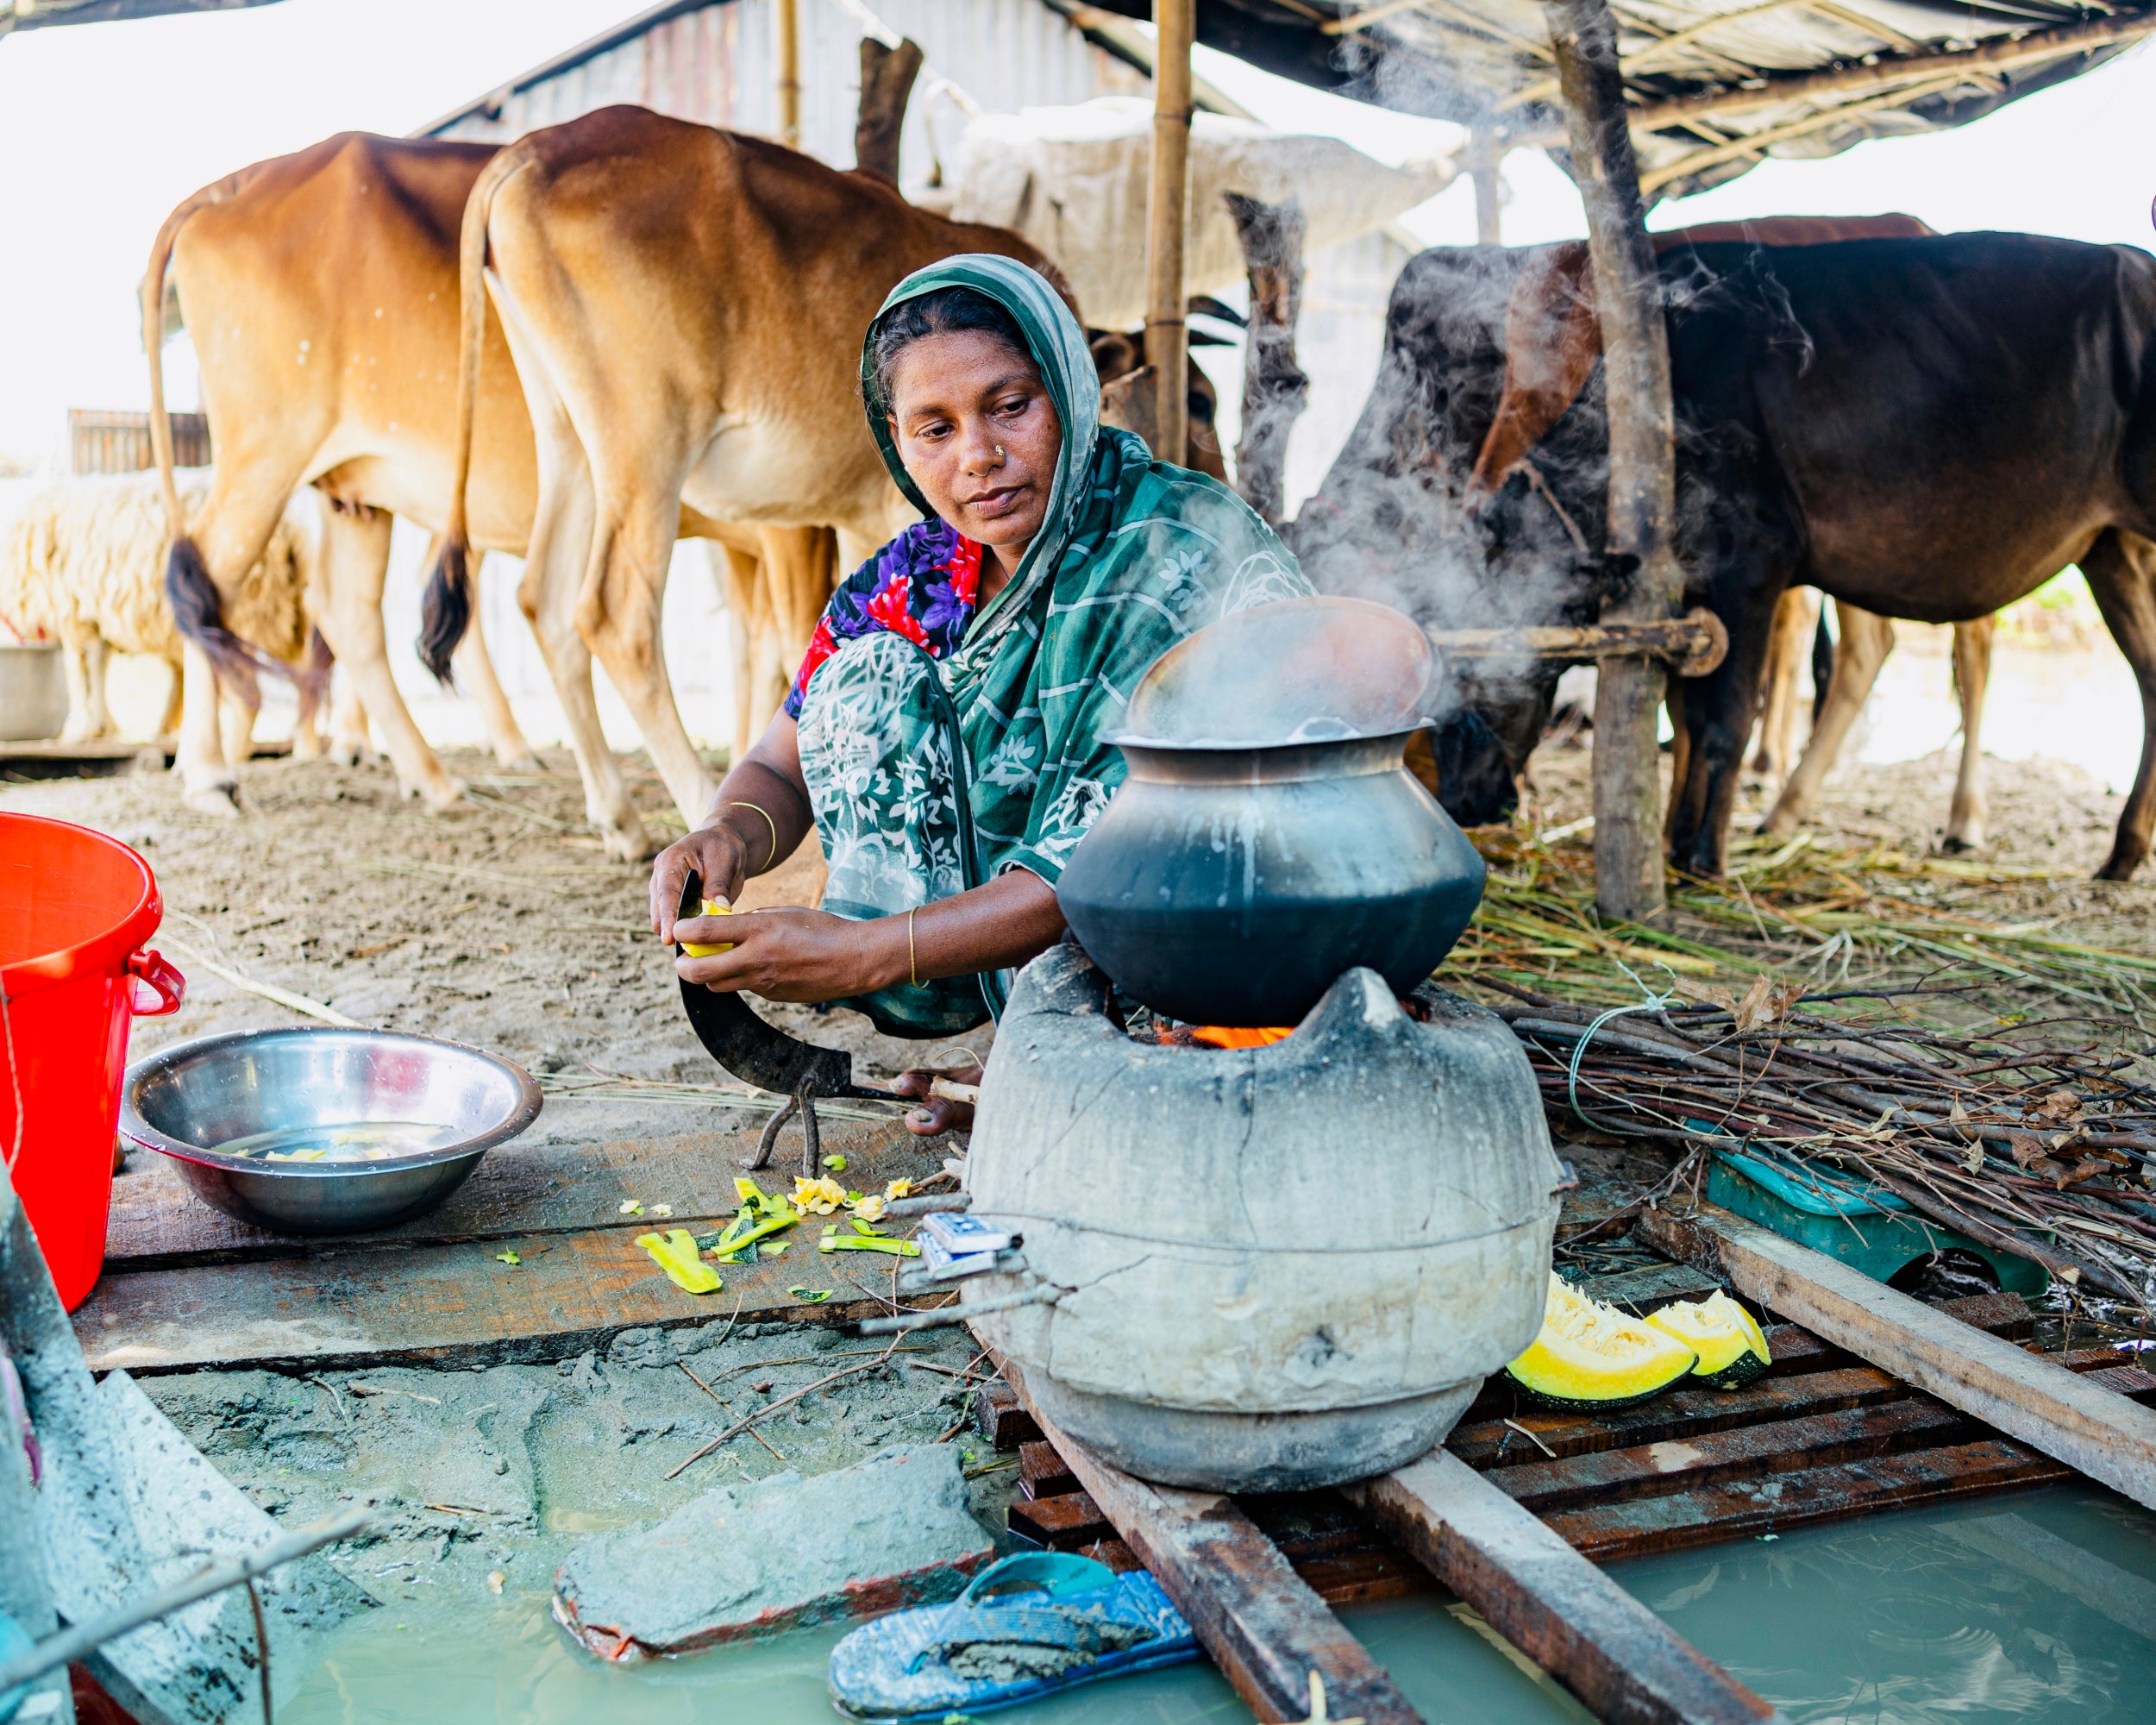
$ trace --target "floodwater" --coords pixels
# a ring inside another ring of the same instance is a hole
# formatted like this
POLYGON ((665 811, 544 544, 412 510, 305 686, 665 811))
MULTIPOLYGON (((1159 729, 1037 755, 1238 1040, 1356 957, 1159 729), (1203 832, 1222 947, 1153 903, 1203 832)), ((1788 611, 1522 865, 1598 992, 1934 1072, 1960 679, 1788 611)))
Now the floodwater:
MULTIPOLYGON (((1612 1573, 1683 1634, 1802 1725, 1984 1725, 1989 1722, 2130 1722, 2156 1719, 2156 1516, 2092 1486, 2003 1496, 1629 1563, 1612 1573)), ((609 1668, 581 1653, 546 1617, 543 1599, 529 1596, 378 1609, 357 1625, 278 1716, 286 1725, 578 1725, 599 1718, 615 1725, 820 1725, 834 1717, 823 1685, 825 1659, 843 1625, 679 1661, 609 1668)), ((1587 1720, 1586 1712, 1493 1639, 1466 1608, 1434 1595, 1344 1609, 1341 1614, 1432 1725, 1521 1725, 1587 1720)), ((998 1716, 1026 1725, 1181 1725, 1251 1716, 1208 1663, 1089 1687, 998 1716)))

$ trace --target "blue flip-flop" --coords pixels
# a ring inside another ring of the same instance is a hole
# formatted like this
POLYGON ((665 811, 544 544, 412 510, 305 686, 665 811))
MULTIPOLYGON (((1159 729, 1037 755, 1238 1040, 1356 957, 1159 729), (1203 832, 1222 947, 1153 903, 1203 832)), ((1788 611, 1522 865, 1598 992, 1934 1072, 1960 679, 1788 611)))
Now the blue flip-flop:
POLYGON ((1011 1706, 1087 1682, 1192 1659, 1200 1652, 1193 1631, 1154 1578, 1144 1570, 1119 1574, 1098 1561, 1063 1553, 1036 1552, 1006 1558, 985 1570, 955 1603, 899 1610, 852 1631, 832 1650, 829 1686, 837 1709, 851 1719, 882 1725, 906 1725, 1011 1706))

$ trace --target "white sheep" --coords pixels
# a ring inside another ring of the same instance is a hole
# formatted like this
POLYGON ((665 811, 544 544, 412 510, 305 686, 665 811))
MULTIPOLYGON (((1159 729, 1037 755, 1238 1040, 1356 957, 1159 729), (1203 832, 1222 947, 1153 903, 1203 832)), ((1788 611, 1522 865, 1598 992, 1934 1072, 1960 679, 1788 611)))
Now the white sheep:
MULTIPOLYGON (((172 668, 172 693, 160 731, 169 736, 177 730, 184 699, 183 641, 163 588, 168 541, 157 474, 147 472, 115 476, 78 476, 54 482, 30 498, 0 539, 0 616, 22 640, 56 639, 63 648, 69 700, 64 739, 77 742, 110 736, 115 728, 104 698, 106 660, 113 649, 163 658, 172 668)), ((317 575, 322 501, 310 489, 291 500, 261 558, 227 606, 227 619, 238 635, 297 667, 316 653, 315 676, 296 679, 302 705, 293 744, 295 755, 306 759, 322 753, 316 698, 326 683, 327 654, 314 630, 309 590, 317 575)), ((228 759, 243 759, 248 752, 259 697, 221 682, 221 718, 228 759)), ((191 469, 177 474, 183 503, 192 514, 209 488, 209 469, 191 469)))

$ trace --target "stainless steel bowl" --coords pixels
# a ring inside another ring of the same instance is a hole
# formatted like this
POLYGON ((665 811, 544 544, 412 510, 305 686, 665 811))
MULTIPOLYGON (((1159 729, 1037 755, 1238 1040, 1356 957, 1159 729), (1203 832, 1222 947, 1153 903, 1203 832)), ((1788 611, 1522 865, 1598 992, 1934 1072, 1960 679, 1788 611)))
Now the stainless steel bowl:
POLYGON ((168 1047, 130 1067, 123 1086, 121 1132, 130 1142, 171 1157, 197 1195, 229 1215, 272 1230, 309 1234, 357 1233, 393 1226, 441 1204, 470 1174, 487 1150, 523 1132, 540 1113, 542 1098, 532 1077, 513 1063, 481 1051, 439 1039, 386 1031, 314 1027, 224 1033, 168 1047), (354 1127, 370 1123, 411 1123, 435 1129, 447 1140, 419 1152, 378 1161, 266 1162, 253 1157, 220 1152, 219 1146, 285 1131, 354 1127))

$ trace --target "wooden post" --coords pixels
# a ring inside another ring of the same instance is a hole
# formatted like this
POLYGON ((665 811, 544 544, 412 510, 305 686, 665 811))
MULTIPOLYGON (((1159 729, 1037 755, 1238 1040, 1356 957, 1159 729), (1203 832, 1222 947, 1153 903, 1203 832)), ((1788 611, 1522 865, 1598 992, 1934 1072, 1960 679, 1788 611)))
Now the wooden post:
POLYGON ((1231 191, 1225 198, 1237 228, 1250 284, 1250 308, 1246 333, 1240 438, 1237 448, 1236 482, 1240 495, 1269 524, 1277 524, 1284 511, 1284 466, 1289 436, 1307 400, 1308 379, 1297 362, 1294 344, 1302 282, 1306 218, 1294 201, 1275 205, 1231 191))
POLYGON ((776 86, 780 135, 783 143, 797 150, 800 145, 800 108, 799 0, 773 0, 775 19, 777 72, 776 86))
POLYGON ((1145 358, 1155 373, 1154 453, 1161 459, 1181 462, 1187 450, 1188 356, 1185 273, 1188 191, 1188 145, 1192 111, 1191 51, 1194 37, 1194 0, 1155 0, 1155 115, 1150 172, 1145 358))
POLYGON ((1479 124, 1470 130, 1468 155, 1469 166, 1475 193, 1477 245, 1501 245, 1501 161, 1504 149, 1493 129, 1479 124))
MULTIPOLYGON (((1628 600, 1610 613, 1616 619, 1658 619, 1675 612, 1683 585, 1669 543, 1674 506, 1672 413, 1667 340, 1658 273, 1646 231, 1620 72, 1614 22, 1605 0, 1544 0, 1567 111, 1572 169, 1585 205, 1602 338, 1608 430, 1608 550, 1639 559, 1628 600)), ((1664 866, 1657 719, 1664 690, 1664 671, 1650 660, 1611 660, 1599 668, 1593 774, 1597 904, 1608 919, 1641 920, 1658 915, 1664 906, 1664 866)))
POLYGON ((861 86, 856 130, 856 169, 895 185, 899 184, 901 132, 912 89, 925 58, 918 45, 908 38, 894 47, 866 35, 860 41, 861 86))

